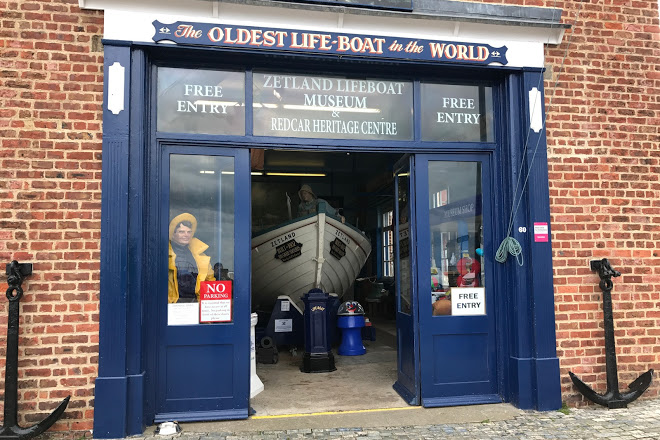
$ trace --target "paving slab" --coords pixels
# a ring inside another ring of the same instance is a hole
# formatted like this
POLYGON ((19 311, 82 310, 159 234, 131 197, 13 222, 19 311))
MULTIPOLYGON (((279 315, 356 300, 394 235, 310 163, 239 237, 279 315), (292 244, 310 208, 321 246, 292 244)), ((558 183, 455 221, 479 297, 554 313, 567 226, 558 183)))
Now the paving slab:
POLYGON ((207 423, 181 423, 182 432, 174 435, 162 436, 155 434, 152 426, 143 436, 132 437, 137 440, 247 440, 322 439, 412 439, 529 440, 563 439, 572 440, 592 440, 598 438, 617 440, 660 440, 660 398, 635 401, 624 409, 609 410, 601 407, 592 407, 568 410, 566 414, 556 411, 544 412, 519 410, 508 404, 483 405, 443 408, 393 408, 381 410, 351 411, 343 413, 312 414, 288 417, 278 416, 244 420, 207 423))

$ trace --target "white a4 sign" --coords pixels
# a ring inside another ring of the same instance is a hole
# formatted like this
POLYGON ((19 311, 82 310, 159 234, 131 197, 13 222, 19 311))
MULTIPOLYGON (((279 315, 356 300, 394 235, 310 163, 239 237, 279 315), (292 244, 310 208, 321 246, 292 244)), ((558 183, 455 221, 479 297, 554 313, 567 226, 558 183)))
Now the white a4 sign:
POLYGON ((462 315, 483 315, 486 313, 485 308, 485 288, 481 287, 463 288, 453 287, 451 290, 452 314, 453 316, 462 315))

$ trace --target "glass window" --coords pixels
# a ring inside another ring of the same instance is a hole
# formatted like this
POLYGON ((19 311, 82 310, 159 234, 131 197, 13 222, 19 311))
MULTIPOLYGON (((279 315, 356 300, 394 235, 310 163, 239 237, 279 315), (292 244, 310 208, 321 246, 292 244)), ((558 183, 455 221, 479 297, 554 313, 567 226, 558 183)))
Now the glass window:
POLYGON ((383 247, 383 277, 394 277, 394 236, 393 215, 393 211, 391 210, 382 214, 382 225, 383 247))
POLYGON ((483 232, 481 186, 481 164, 474 162, 431 161, 429 165, 429 204, 431 251, 430 295, 433 316, 452 315, 468 315, 485 314, 485 300, 483 254, 483 232))
POLYGON ((406 314, 410 314, 412 309, 411 299, 412 293, 412 274, 411 257, 412 251, 411 247, 412 243, 410 239, 410 201, 409 196, 410 174, 409 172, 398 173, 396 177, 398 181, 398 205, 399 221, 398 225, 399 239, 398 251, 399 255, 398 280, 400 288, 400 306, 399 311, 406 314))
POLYGON ((426 141, 451 142, 494 142, 493 104, 492 87, 422 83, 421 87, 422 97, 421 101, 422 111, 421 117, 422 131, 422 139, 426 141))
POLYGON ((245 135, 245 72, 216 71, 196 69, 158 68, 157 114, 157 131, 199 134, 235 135, 245 135))
POLYGON ((379 140, 413 140, 413 103, 412 82, 378 79, 354 79, 343 77, 329 77, 265 73, 253 73, 254 118, 254 134, 258 136, 278 136, 311 138, 379 140))
POLYGON ((168 325, 197 324, 201 322, 226 322, 232 319, 232 283, 234 268, 234 157, 191 155, 171 155, 170 160, 168 284, 168 325))

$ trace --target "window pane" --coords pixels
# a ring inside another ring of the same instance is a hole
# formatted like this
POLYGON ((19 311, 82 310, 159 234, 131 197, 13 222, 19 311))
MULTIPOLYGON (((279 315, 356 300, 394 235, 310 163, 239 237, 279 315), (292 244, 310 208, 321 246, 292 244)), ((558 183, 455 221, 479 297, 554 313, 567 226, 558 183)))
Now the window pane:
MULTIPOLYGON (((190 155, 170 155, 169 232, 168 285, 168 321, 169 325, 186 324, 196 324, 200 322, 200 293, 204 292, 202 283, 206 281, 225 281, 229 283, 211 283, 224 293, 231 292, 231 283, 234 271, 234 157, 190 155)), ((216 309, 217 319, 207 319, 202 315, 204 322, 220 322, 230 320, 231 308, 231 296, 228 303, 204 302, 208 306, 216 309)), ((226 296, 215 296, 214 301, 227 300, 226 296)))
POLYGON ((383 276, 388 277, 393 277, 394 253, 393 230, 392 220, 393 218, 393 211, 387 211, 381 215, 382 219, 382 226, 383 230, 382 234, 383 244, 383 276))
POLYGON ((429 161, 429 199, 431 250, 431 275, 430 292, 433 316, 457 314, 466 315, 485 314, 485 301, 483 255, 483 235, 481 185, 481 167, 479 163, 467 162, 429 161))
POLYGON ((178 69, 174 68, 158 68, 157 131, 202 134, 245 135, 245 72, 178 69))
POLYGON ((422 125, 422 139, 428 141, 451 142, 494 142, 494 132, 492 87, 422 83, 422 113, 421 117, 422 125))
POLYGON ((413 140, 413 87, 411 81, 396 81, 381 79, 353 79, 342 77, 329 77, 265 73, 253 73, 254 118, 254 134, 258 136, 280 136, 310 138, 379 140, 413 140))
POLYGON ((411 313, 412 306, 411 302, 412 286, 411 248, 410 233, 410 218, 409 189, 410 173, 406 172, 397 175, 398 183, 398 189, 399 235, 399 244, 398 248, 399 254, 399 259, 398 276, 400 288, 400 312, 407 314, 411 313))

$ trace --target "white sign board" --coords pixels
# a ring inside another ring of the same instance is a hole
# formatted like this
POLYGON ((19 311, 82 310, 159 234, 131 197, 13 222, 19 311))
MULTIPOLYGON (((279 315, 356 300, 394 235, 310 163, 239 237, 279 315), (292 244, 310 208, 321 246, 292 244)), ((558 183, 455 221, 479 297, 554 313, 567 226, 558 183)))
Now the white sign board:
POLYGON ((292 319, 276 319, 274 325, 274 332, 278 333, 281 332, 292 332, 292 319))
POLYGON ((168 325, 194 325, 199 324, 199 303, 175 303, 171 304, 168 304, 168 325))
POLYGON ((210 300, 201 302, 200 315, 200 322, 227 322, 231 321, 231 300, 225 300, 210 300))
POLYGON ((481 315, 485 315, 485 288, 475 288, 477 287, 464 288, 452 287, 451 290, 452 316, 481 315))

